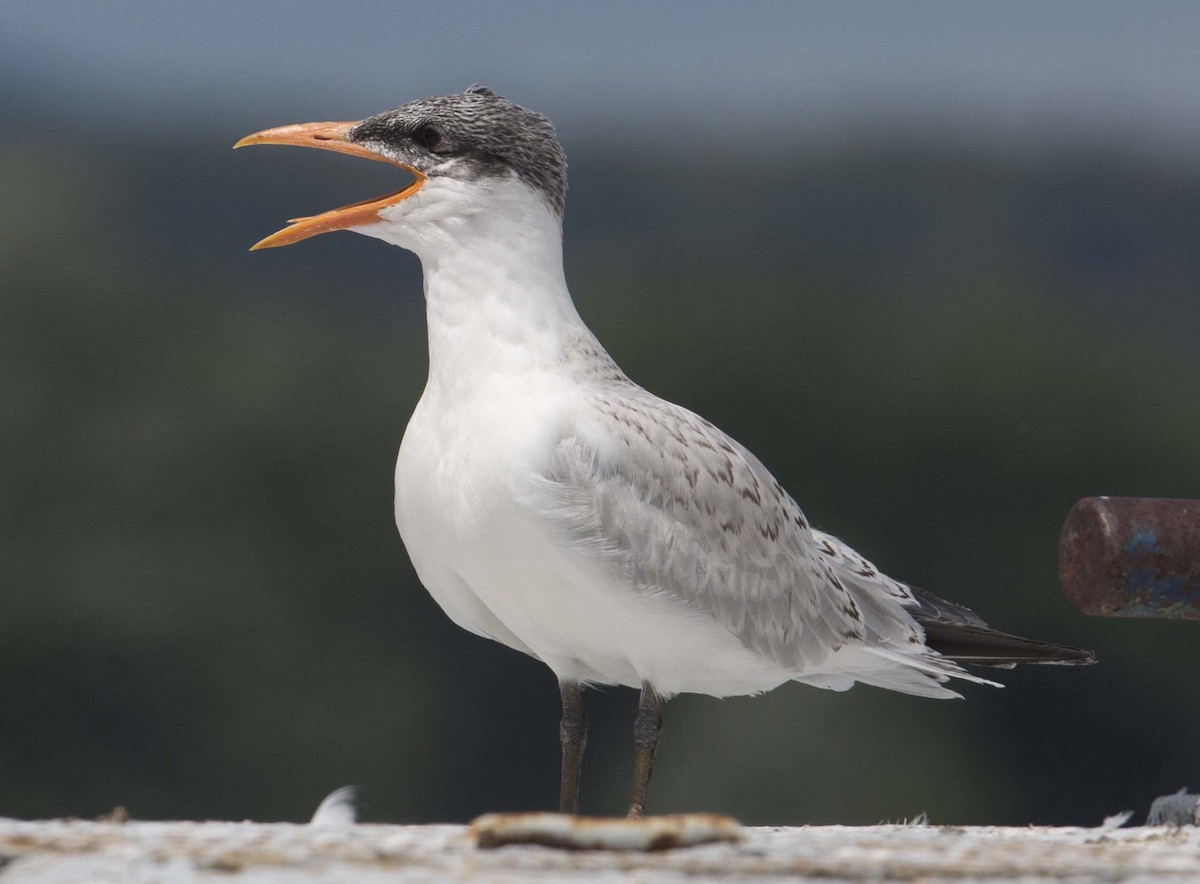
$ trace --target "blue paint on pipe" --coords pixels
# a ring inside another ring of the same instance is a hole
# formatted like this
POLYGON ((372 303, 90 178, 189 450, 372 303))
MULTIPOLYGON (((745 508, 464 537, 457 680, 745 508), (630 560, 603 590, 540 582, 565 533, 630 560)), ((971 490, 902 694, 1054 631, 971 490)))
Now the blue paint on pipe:
POLYGON ((1124 545, 1124 551, 1128 557, 1145 553, 1156 554, 1157 540, 1156 530, 1152 527, 1145 527, 1135 523, 1132 527, 1129 538, 1124 545))
POLYGON ((1162 555, 1171 558, 1176 550, 1160 548, 1156 531, 1151 527, 1134 524, 1123 549, 1126 566, 1122 584, 1125 596, 1129 601, 1113 613, 1122 616, 1140 616, 1194 618, 1200 616, 1196 609, 1196 598, 1200 591, 1200 575, 1160 574, 1156 563, 1162 555))

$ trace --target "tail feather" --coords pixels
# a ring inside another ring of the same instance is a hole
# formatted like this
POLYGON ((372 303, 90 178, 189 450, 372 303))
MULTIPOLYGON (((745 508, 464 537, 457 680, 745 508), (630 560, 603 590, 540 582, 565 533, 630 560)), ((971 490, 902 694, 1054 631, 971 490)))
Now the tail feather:
POLYGON ((992 629, 970 609, 944 600, 925 591, 913 588, 919 606, 911 613, 925 631, 926 645, 946 658, 959 663, 1002 668, 1011 668, 1019 663, 1082 665, 1094 663, 1097 659, 1092 651, 1012 635, 992 629))

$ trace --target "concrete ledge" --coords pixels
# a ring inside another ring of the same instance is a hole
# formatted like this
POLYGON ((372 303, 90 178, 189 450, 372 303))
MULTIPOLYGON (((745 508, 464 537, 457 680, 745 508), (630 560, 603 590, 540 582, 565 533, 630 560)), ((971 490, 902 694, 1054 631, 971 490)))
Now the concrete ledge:
POLYGON ((512 846, 491 850, 477 849, 467 827, 455 825, 357 825, 335 829, 293 824, 165 822, 20 821, 0 819, 0 880, 1 884, 73 882, 225 882, 396 881, 462 879, 485 881, 614 881, 628 876, 657 881, 774 881, 785 877, 841 881, 889 878, 952 881, 1091 881, 1200 879, 1200 828, 1115 829, 950 827, 922 825, 855 827, 746 828, 743 841, 656 852, 575 852, 537 846, 512 846))

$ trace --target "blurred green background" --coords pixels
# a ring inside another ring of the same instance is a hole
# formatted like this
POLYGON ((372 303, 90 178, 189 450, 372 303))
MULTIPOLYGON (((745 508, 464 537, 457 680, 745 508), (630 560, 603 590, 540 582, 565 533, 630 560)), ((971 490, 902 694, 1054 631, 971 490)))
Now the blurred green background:
MULTIPOLYGON (((820 526, 845 538, 891 574, 978 609, 994 626, 1097 649, 1100 666, 1003 672, 1004 691, 965 686, 966 702, 933 702, 860 687, 845 695, 789 685, 761 698, 672 700, 651 793, 652 811, 715 810, 755 823, 871 823, 928 813, 934 823, 1089 823, 1200 780, 1194 623, 1091 620, 1069 608, 1056 581, 1058 528, 1073 502, 1089 494, 1200 497, 1200 129, 1200 10, 1174 3, 654 5, 209 4, 188 9, 134 1, 6 6, 0 46, 0 644, 0 816, 94 816, 122 804, 137 818, 305 819, 331 788, 360 783, 369 821, 461 821, 488 810, 551 807, 556 797, 558 705, 552 675, 538 663, 454 628, 417 583, 392 524, 391 465, 426 372, 419 266, 410 254, 346 234, 251 256, 246 247, 290 218, 395 187, 393 170, 298 150, 228 151, 243 133, 292 121, 355 118, 479 80, 555 119, 572 164, 566 228, 568 274, 580 311, 629 374, 655 392, 699 411, 756 451, 820 526)), ((632 691, 590 691, 592 729, 583 780, 586 811, 621 813, 631 772, 632 691)))

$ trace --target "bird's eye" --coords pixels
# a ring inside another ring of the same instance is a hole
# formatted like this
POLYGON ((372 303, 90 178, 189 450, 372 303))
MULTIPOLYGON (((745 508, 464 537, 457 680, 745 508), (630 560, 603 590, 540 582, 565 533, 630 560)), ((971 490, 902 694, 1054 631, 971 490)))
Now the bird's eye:
POLYGON ((442 140, 440 132, 433 127, 428 125, 422 127, 416 132, 416 141, 427 149, 431 150, 435 149, 442 140))

